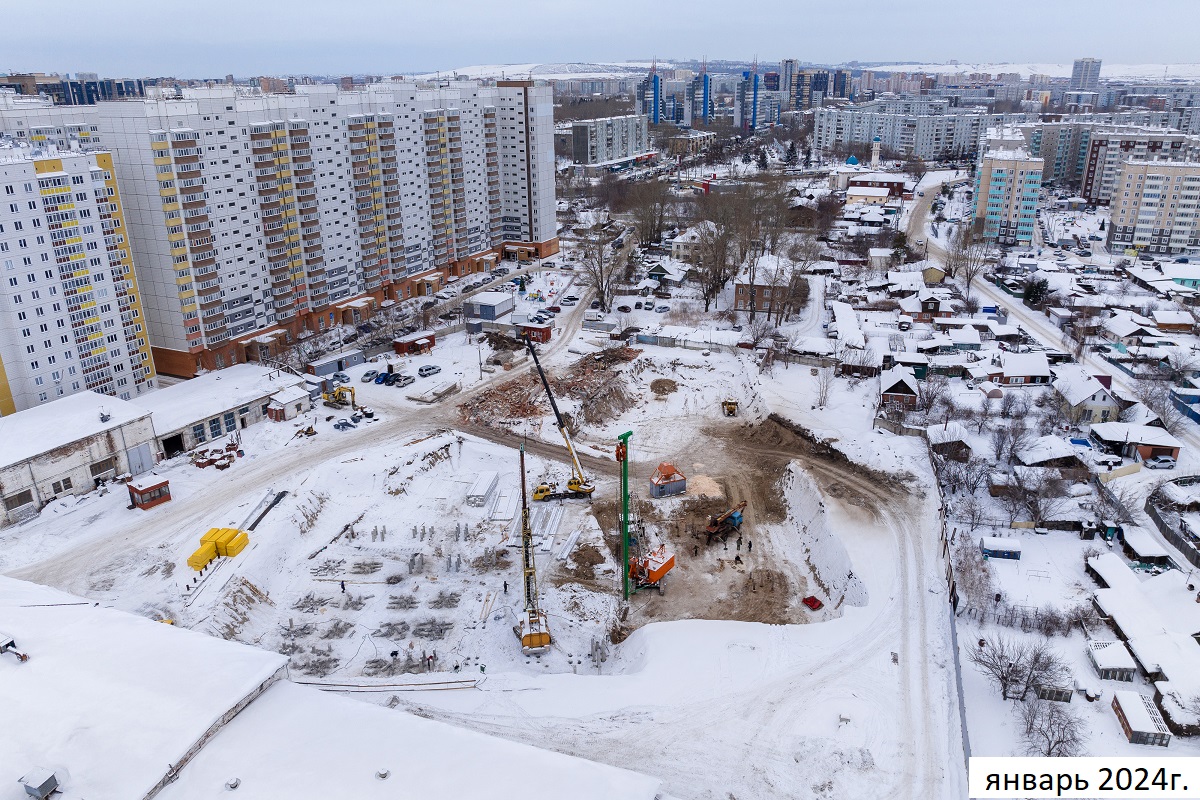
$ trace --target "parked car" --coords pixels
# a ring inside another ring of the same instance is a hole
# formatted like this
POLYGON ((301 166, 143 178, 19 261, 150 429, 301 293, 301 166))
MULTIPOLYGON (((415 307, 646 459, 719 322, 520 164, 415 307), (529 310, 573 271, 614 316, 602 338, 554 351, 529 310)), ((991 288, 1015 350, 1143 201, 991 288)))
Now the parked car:
POLYGON ((810 595, 803 598, 802 603, 811 610, 820 610, 823 606, 823 602, 815 596, 810 595))
POLYGON ((1144 461, 1145 466, 1150 469, 1174 469, 1176 465, 1176 461, 1173 457, 1164 455, 1150 457, 1144 461))
POLYGON ((666 313, 670 311, 670 307, 667 305, 659 305, 654 308, 655 313, 666 313))
POLYGON ((643 304, 640 300, 634 303, 634 308, 639 310, 643 309, 643 304))
POLYGON ((543 311, 556 314, 562 312, 562 308, 557 305, 553 305, 545 308, 543 311))
POLYGON ((1189 257, 1179 257, 1174 260, 1174 263, 1178 263, 1185 264, 1189 263, 1189 257))
POLYGON ((441 367, 436 365, 424 365, 418 369, 418 375, 421 377, 426 377, 441 373, 441 367))
POLYGON ((437 305, 437 301, 430 300, 423 302, 421 306, 422 310, 428 310, 432 308, 437 305))
POLYGON ((334 373, 331 377, 335 384, 342 384, 349 383, 351 379, 345 372, 339 372, 334 373))
POLYGON ((561 266, 562 271, 574 271, 575 269, 574 264, 566 263, 561 266))
POLYGON ((542 266, 547 267, 555 267, 557 263, 553 260, 546 260, 542 262, 542 266))
POLYGON ((378 375, 379 371, 374 369, 370 369, 364 373, 361 379, 361 382, 368 383, 374 380, 378 375))
POLYGON ((617 311, 624 313, 628 313, 632 310, 630 306, 626 305, 622 305, 617 307, 617 311))
POLYGON ((388 373, 379 373, 374 380, 374 384, 383 384, 387 381, 388 373))
POLYGON ((575 299, 569 298, 565 298, 560 301, 563 306, 572 306, 576 305, 578 301, 575 299))
POLYGON ((562 299, 567 300, 574 302, 578 302, 579 298, 580 297, 573 295, 567 295, 562 299))
POLYGON ((533 262, 531 260, 523 259, 518 261, 519 266, 526 267, 531 266, 533 262))
POLYGON ((394 385, 401 388, 405 387, 415 382, 416 379, 412 376, 407 374, 401 374, 397 373, 394 385))
POLYGON ((589 308, 593 310, 600 309, 601 305, 599 300, 593 300, 590 305, 589 308))

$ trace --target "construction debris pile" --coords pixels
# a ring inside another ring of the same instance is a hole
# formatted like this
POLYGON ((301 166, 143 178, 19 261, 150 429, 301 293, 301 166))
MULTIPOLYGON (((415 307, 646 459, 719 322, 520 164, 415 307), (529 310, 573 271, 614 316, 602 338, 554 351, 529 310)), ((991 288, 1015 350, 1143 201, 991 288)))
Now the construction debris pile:
MULTIPOLYGON (((557 397, 578 401, 583 404, 583 422, 599 422, 614 404, 619 404, 625 396, 626 383, 621 373, 613 369, 636 359, 643 351, 626 347, 613 347, 598 353, 581 357, 568 367, 566 373, 550 379, 550 383, 557 397)), ((459 406, 460 416, 464 423, 490 426, 518 420, 525 420, 542 416, 546 411, 540 384, 534 372, 529 372, 482 393, 459 406)))

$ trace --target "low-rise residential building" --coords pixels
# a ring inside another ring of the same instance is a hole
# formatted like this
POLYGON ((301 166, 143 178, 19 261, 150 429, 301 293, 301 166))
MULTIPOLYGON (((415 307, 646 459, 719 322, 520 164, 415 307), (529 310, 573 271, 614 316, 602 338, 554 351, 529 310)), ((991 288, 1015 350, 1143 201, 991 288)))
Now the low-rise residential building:
POLYGON ((1125 162, 1112 194, 1108 243, 1111 250, 1123 249, 1162 254, 1180 253, 1190 248, 1200 248, 1200 161, 1180 162, 1132 160, 1125 162))
POLYGON ((916 408, 919 394, 918 384, 912 370, 906 366, 897 366, 885 371, 880 374, 881 405, 906 410, 912 410, 916 408))
POLYGON ((98 481, 109 480, 121 475, 138 475, 151 469, 156 462, 154 451, 154 430, 149 412, 130 402, 91 391, 83 391, 0 418, 0 495, 3 499, 3 515, 0 524, 18 522, 35 513, 55 497, 85 493, 94 489, 98 481))
POLYGON ((999 381, 1002 385, 1011 386, 1049 384, 1051 380, 1051 373, 1049 363, 1045 353, 1038 352, 1032 353, 1005 353, 1000 357, 1001 375, 999 381))
POLYGON ((1161 427, 1111 421, 1091 425, 1091 438, 1105 450, 1124 457, 1137 458, 1143 460, 1157 456, 1168 456, 1177 459, 1182 446, 1181 442, 1161 427))
POLYGON ((710 221, 689 228, 674 238, 671 245, 671 255, 673 259, 689 263, 696 263, 699 257, 703 239, 701 226, 712 225, 710 221))
POLYGON ((1085 423, 1110 421, 1117 418, 1121 410, 1118 402, 1098 379, 1081 366, 1068 364, 1055 367, 1053 386, 1061 397, 1072 420, 1085 423))
POLYGON ((716 142, 716 134, 712 132, 691 129, 682 131, 668 139, 668 146, 672 155, 681 156, 693 155, 711 147, 716 142))
POLYGON ((905 176, 891 173, 870 172, 866 173, 850 174, 847 181, 847 192, 857 189, 866 188, 884 188, 888 190, 888 196, 895 199, 904 198, 907 192, 905 176))

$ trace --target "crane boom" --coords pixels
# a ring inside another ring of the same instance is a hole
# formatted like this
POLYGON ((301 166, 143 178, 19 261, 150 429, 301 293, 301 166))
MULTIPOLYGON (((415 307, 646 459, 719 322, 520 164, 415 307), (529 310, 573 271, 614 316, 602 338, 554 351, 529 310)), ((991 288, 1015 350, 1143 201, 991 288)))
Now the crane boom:
POLYGON ((552 641, 546 617, 538 605, 535 558, 526 487, 525 451, 523 443, 520 449, 520 459, 522 506, 521 529, 524 602, 524 616, 514 630, 521 642, 523 653, 530 655, 537 655, 547 651, 552 641))
POLYGON ((595 486, 589 482, 584 474, 576 451, 554 397, 546 375, 539 361, 536 350, 527 334, 525 344, 531 355, 549 400, 556 419, 556 424, 570 455, 573 474, 572 478, 568 483, 568 488, 573 492, 578 494, 589 495, 594 492, 595 486))

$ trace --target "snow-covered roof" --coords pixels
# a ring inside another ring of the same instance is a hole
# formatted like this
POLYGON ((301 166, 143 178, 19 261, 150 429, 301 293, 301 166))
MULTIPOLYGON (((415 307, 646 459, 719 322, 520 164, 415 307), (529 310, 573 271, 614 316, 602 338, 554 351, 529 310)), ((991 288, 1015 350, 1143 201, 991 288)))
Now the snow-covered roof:
POLYGON ((1121 690, 1114 692, 1114 698, 1119 705, 1129 726, 1133 731, 1149 733, 1169 733, 1160 712, 1150 697, 1131 690, 1121 690))
POLYGON ((707 228, 715 228, 715 224, 710 221, 705 221, 689 228, 674 238, 674 243, 694 244, 699 243, 701 238, 702 229, 707 228))
POLYGON ((308 390, 305 385, 297 385, 281 389, 272 395, 271 402, 272 405, 285 406, 291 403, 308 399, 310 395, 308 390))
POLYGON ((1200 484, 1182 484, 1174 482, 1168 482, 1161 485, 1160 492, 1168 501, 1181 506, 1187 506, 1200 502, 1200 484))
POLYGON ((1166 550, 1162 547, 1146 529, 1135 525, 1125 525, 1122 530, 1126 545, 1140 558, 1145 559, 1153 558, 1157 559, 1169 555, 1166 550))
POLYGON ((1176 448, 1182 447, 1182 443, 1165 430, 1155 426, 1135 425, 1119 422, 1103 422, 1091 425, 1092 433, 1105 441, 1114 442, 1127 442, 1145 445, 1176 448))
POLYGON ((510 292, 490 291, 485 291, 471 296, 467 302, 483 305, 496 306, 513 302, 513 296, 510 292))
POLYGON ((1058 436, 1048 435, 1034 440, 1027 446, 1019 450, 1016 454, 1019 461, 1024 465, 1031 466, 1042 464, 1048 461, 1074 456, 1075 452, 1074 448, 1070 443, 1058 436))
POLYGON ((1161 309, 1155 309, 1151 315, 1156 325, 1194 325, 1194 320, 1192 315, 1187 312, 1181 310, 1161 309))
MULTIPOLYGON (((889 248, 869 248, 868 253, 869 258, 890 259, 895 252, 889 248)), ((889 282, 890 280, 890 273, 889 271, 889 282)))
POLYGON ((982 344, 978 330, 971 326, 961 326, 963 327, 952 328, 947 332, 950 338, 956 345, 963 344, 982 344))
POLYGON ((146 410, 130 402, 91 391, 84 391, 7 416, 0 417, 0 468, 15 465, 34 457, 85 438, 112 430, 147 416, 146 410), (100 418, 102 414, 109 418, 105 421, 100 418))
POLYGON ((1003 374, 1007 377, 1050 377, 1050 369, 1046 355, 1040 351, 1032 353, 1005 353, 1001 359, 1003 374))
POLYGON ((886 197, 890 194, 890 190, 886 187, 875 187, 851 185, 847 190, 847 196, 874 197, 886 197))
POLYGON ((935 445, 956 442, 969 442, 969 437, 967 431, 962 425, 956 422, 947 422, 942 424, 927 426, 926 431, 926 437, 931 445, 935 445))
MULTIPOLYGON (((64 800, 99 797, 144 798, 162 781, 161 800, 186 800, 227 794, 226 781, 238 778, 237 796, 260 800, 347 797, 384 800, 398 795, 427 798, 458 797, 535 800, 569 797, 596 800, 615 797, 653 800, 662 787, 659 780, 634 772, 522 744, 296 684, 280 677, 287 657, 160 623, 39 586, 0 576, 0 613, 5 630, 31 658, 27 664, 0 657, 0 697, 7 719, 21 722, 0 727, 0 776, 9 786, 33 766, 64 767, 64 800), (196 755, 172 776, 173 768, 193 749, 196 755), (235 716, 234 709, 247 698, 250 703, 235 716)), ((15 786, 1 796, 19 796, 15 786)))
POLYGON ((278 369, 269 369, 253 364, 244 363, 202 375, 158 390, 129 401, 151 413, 156 435, 162 437, 227 411, 266 398, 283 389, 305 385, 303 377, 278 369))
POLYGON ((1136 663, 1124 644, 1119 641, 1100 641, 1092 640, 1087 643, 1092 658, 1099 669, 1136 669, 1136 663))
POLYGON ((899 174, 880 172, 869 172, 855 175, 849 179, 849 184, 876 182, 898 183, 905 184, 905 176, 899 174))
POLYGON ((1114 317, 1104 321, 1103 328, 1115 338, 1127 338, 1134 336, 1140 337, 1153 335, 1157 333, 1157 328, 1139 323, 1125 317, 1114 317))
POLYGON ((880 373, 880 383, 881 393, 890 393, 898 384, 906 387, 914 396, 919 394, 918 384, 911 368, 904 366, 897 366, 880 373))
POLYGON ((1078 365, 1069 364, 1059 366, 1054 368, 1055 379, 1052 385, 1073 408, 1098 393, 1103 393, 1107 398, 1107 393, 1102 384, 1084 368, 1078 365))
POLYGON ((502 798, 538 800, 567 797, 596 800, 615 797, 654 800, 662 782, 642 774, 514 742, 369 703, 283 683, 272 688, 224 727, 183 770, 183 778, 161 792, 160 800, 183 800, 227 793, 223 785, 234 775, 240 780, 237 798, 309 800, 351 796, 360 800, 390 800, 394 798, 502 798), (386 780, 378 779, 377 772, 386 769, 390 774, 386 780))
MULTIPOLYGON (((144 797, 221 716, 284 668, 287 657, 96 605, 74 595, 0 576, 0 615, 4 629, 31 658, 24 665, 9 657, 0 658, 0 697, 8 720, 21 723, 0 726, 0 773, 6 798, 17 778, 34 765, 69 768, 64 800, 100 797, 144 797)), ((270 748, 260 745, 254 749, 261 753, 270 748)))
POLYGON ((1022 548, 1021 543, 1015 539, 989 536, 981 538, 981 544, 983 548, 990 550, 998 551, 1021 552, 1022 548))
MULTIPOLYGON (((922 271, 887 271, 887 282, 894 290, 911 291, 918 291, 925 288, 923 273, 922 271)), ((891 251, 885 251, 890 255, 891 251)))
POLYGON ((848 347, 857 348, 865 348, 865 339, 860 327, 855 310, 847 303, 835 301, 831 304, 837 329, 838 338, 848 347))
POLYGON ((1098 574, 1108 587, 1115 590, 1137 590, 1139 582, 1136 576, 1119 556, 1112 552, 1107 552, 1087 560, 1087 565, 1098 574))

